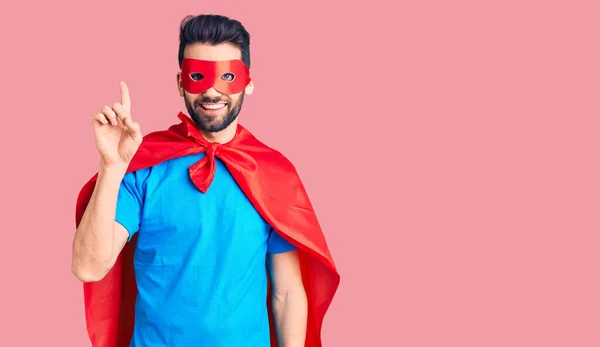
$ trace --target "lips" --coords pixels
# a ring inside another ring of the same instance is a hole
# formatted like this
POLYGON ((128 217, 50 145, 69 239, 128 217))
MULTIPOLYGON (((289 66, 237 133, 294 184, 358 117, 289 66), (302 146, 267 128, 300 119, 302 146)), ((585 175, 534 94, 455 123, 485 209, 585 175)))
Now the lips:
POLYGON ((224 108, 226 105, 226 103, 203 103, 199 104, 203 109, 208 110, 218 110, 224 108))
POLYGON ((207 116, 217 116, 221 115, 225 112, 227 112, 227 102, 220 102, 216 103, 212 102, 214 103, 198 103, 196 107, 202 113, 207 116))

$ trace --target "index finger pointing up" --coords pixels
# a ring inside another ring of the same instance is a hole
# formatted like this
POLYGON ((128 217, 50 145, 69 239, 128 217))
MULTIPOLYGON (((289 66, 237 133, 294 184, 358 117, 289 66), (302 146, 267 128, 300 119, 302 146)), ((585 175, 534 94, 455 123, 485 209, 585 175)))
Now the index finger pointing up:
POLYGON ((131 102, 129 92, 128 87, 124 81, 121 81, 120 83, 121 95, 121 104, 126 107, 129 107, 131 102))

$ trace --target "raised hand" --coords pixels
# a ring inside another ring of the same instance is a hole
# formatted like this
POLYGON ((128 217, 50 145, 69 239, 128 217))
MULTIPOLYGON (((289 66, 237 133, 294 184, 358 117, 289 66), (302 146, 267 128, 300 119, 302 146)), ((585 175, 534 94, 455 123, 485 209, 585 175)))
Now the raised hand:
POLYGON ((139 124, 133 121, 130 114, 131 106, 131 102, 128 88, 125 82, 120 82, 121 96, 121 103, 115 103, 110 107, 106 105, 102 108, 101 112, 93 116, 93 120, 96 143, 96 145, 100 155, 101 163, 104 167, 117 167, 126 168, 137 151, 142 141, 143 137, 141 133, 139 124))

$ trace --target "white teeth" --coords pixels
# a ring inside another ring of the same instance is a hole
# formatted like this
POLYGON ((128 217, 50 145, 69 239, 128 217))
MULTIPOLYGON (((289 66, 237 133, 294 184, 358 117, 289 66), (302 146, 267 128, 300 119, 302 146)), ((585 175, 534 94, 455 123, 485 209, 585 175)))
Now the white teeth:
POLYGON ((225 104, 201 104, 203 108, 208 109, 214 110, 223 108, 224 106, 225 108, 225 104))

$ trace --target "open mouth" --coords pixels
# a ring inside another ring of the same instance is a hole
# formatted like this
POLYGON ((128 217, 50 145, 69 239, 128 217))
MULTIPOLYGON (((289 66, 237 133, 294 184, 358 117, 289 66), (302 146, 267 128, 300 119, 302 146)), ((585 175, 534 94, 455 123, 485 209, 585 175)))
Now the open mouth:
POLYGON ((198 105, 202 108, 202 109, 210 111, 213 110, 219 110, 225 107, 226 105, 226 103, 202 103, 198 105))

